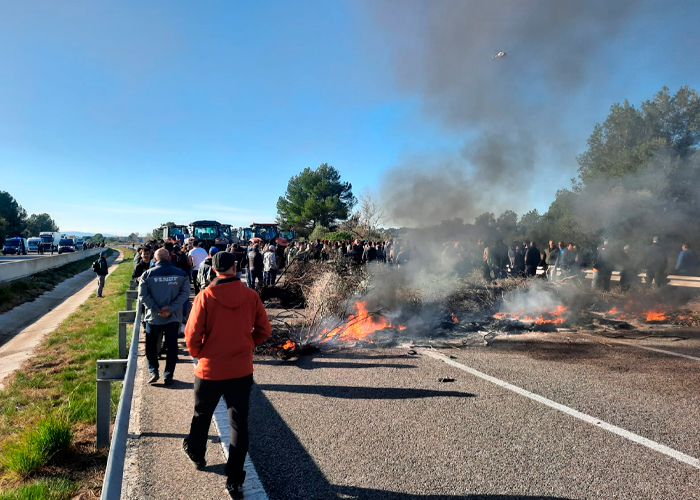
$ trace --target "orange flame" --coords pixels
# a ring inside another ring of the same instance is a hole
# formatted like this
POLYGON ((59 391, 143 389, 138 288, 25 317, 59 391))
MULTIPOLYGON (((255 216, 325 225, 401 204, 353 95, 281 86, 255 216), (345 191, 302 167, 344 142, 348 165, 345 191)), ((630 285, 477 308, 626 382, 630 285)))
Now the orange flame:
POLYGON ((608 311, 608 314, 619 314, 619 312, 616 307, 613 307, 612 309, 608 311))
POLYGON ((451 313, 451 318, 453 322, 458 323, 460 322, 458 318, 453 314, 455 313, 451 313))
POLYGON ((294 342, 290 339, 288 339, 281 347, 281 349, 286 350, 292 350, 296 348, 296 343, 294 342))
POLYGON ((526 315, 524 312, 516 313, 498 312, 492 316, 498 319, 508 319, 512 321, 519 321, 525 323, 530 323, 543 324, 547 323, 562 324, 567 320, 562 316, 567 310, 567 306, 559 305, 556 310, 550 311, 543 311, 535 318, 532 316, 526 315))
POLYGON ((666 314, 662 311, 658 311, 650 310, 651 311, 646 311, 643 313, 646 317, 646 321, 663 321, 667 319, 667 318, 666 314))
POLYGON ((350 314, 346 323, 337 327, 330 331, 326 329, 321 333, 322 341, 323 342, 333 339, 343 341, 361 340, 371 342, 367 337, 377 331, 389 328, 394 328, 405 331, 406 327, 402 325, 394 325, 389 322, 383 317, 378 315, 374 315, 367 311, 367 301, 358 301, 354 306, 357 312, 356 314, 350 314))

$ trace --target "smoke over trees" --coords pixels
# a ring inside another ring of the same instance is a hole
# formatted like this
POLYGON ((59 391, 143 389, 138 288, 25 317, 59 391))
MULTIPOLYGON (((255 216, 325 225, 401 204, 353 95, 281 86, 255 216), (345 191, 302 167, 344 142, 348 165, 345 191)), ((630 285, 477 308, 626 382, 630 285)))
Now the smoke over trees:
POLYGON ((627 102, 613 105, 605 122, 596 125, 588 141, 588 149, 578 157, 578 179, 574 182, 571 190, 561 190, 544 218, 558 234, 568 231, 592 239, 609 236, 630 242, 649 239, 654 235, 676 240, 699 234, 700 224, 700 164, 697 150, 700 139, 700 99, 696 91, 686 87, 679 89, 673 97, 665 86, 660 92, 637 108, 627 102))
POLYGON ((425 118, 442 126, 447 133, 464 137, 461 147, 436 154, 407 157, 386 175, 381 191, 390 220, 397 225, 424 226, 458 217, 469 221, 483 211, 499 213, 507 209, 525 209, 538 195, 535 182, 546 182, 550 172, 542 170, 543 158, 574 168, 574 154, 561 125, 581 91, 595 84, 596 58, 602 49, 612 45, 619 34, 633 19, 632 13, 637 3, 631 0, 582 2, 553 0, 530 2, 503 0, 496 2, 471 1, 407 0, 398 9, 393 2, 372 2, 368 8, 392 57, 395 86, 399 92, 419 97, 425 118), (491 54, 504 49, 508 57, 492 60, 491 54))
POLYGON ((683 86, 673 96, 665 87, 652 98, 642 103, 638 108, 628 102, 613 105, 605 122, 596 125, 588 141, 588 149, 578 157, 578 178, 572 180, 572 188, 559 190, 554 201, 543 216, 534 210, 523 215, 518 222, 515 212, 508 210, 497 217, 491 212, 485 212, 475 218, 476 227, 492 228, 508 239, 567 240, 594 247, 606 236, 627 243, 648 242, 652 236, 659 236, 667 240, 697 244, 700 233, 700 157, 697 152, 700 141, 700 98, 695 90, 683 86))

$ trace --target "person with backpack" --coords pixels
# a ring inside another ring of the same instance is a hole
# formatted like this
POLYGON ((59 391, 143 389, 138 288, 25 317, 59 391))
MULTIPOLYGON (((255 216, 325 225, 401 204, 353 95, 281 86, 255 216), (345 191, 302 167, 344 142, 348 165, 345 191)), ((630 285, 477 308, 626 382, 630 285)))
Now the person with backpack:
POLYGON ((214 256, 218 251, 218 248, 213 246, 209 250, 208 255, 200 265, 199 270, 198 268, 197 278, 200 291, 205 289, 212 281, 216 276, 216 274, 212 266, 212 260, 214 256))
POLYGON ((96 296, 98 298, 103 298, 103 290, 106 277, 108 273, 108 265, 106 259, 107 252, 103 250, 100 254, 99 258, 92 265, 92 269, 97 275, 98 280, 96 296))

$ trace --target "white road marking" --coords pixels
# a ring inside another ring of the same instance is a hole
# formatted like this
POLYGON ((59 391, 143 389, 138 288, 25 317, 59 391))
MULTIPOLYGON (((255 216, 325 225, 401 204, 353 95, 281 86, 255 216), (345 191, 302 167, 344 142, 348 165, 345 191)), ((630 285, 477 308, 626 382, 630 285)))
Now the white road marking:
POLYGON ((421 352, 426 355, 442 361, 447 364, 523 396, 603 429, 668 456, 700 470, 700 460, 634 433, 600 420, 590 415, 578 411, 539 395, 531 392, 462 364, 455 361, 440 353, 434 351, 422 350, 421 352))
MULTIPOLYGON (((242 489, 244 500, 269 500, 255 468, 248 453, 245 460, 244 469, 246 472, 245 482, 242 489)), ((214 412, 213 419, 224 455, 227 461, 229 456, 230 428, 228 418, 228 413, 225 401, 223 397, 221 397, 214 412)), ((196 364, 196 360, 192 359, 193 363, 196 364)))
MULTIPOLYGON (((246 473, 245 483, 242 490, 244 499, 251 500, 269 500, 249 455, 246 455, 244 466, 246 473)), ((229 455, 230 429, 227 409, 223 396, 218 403, 214 413, 214 421, 224 454, 227 460, 229 455)))
POLYGON ((700 358, 688 355, 666 350, 644 346, 630 343, 625 341, 613 340, 613 342, 624 345, 638 348, 670 355, 694 360, 696 361, 700 361, 700 358))

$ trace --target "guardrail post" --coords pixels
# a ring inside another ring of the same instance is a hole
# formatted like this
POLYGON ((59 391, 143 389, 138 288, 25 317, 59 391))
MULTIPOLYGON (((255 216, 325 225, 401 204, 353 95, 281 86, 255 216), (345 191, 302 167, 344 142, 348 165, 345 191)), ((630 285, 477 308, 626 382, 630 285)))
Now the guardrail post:
POLYGON ((96 423, 97 429, 97 448, 103 448, 109 446, 109 440, 111 404, 111 382, 123 380, 126 372, 127 360, 97 360, 97 419, 96 423))
POLYGON ((135 323, 136 311, 118 311, 118 349, 120 359, 127 359, 127 349, 126 338, 127 324, 135 323))
POLYGON ((130 288, 128 289, 133 290, 137 290, 138 288, 138 280, 133 280, 132 278, 129 283, 130 288))
POLYGON ((133 311, 134 309, 133 305, 138 299, 138 290, 129 290, 127 291, 126 292, 126 310, 129 311, 133 311))

